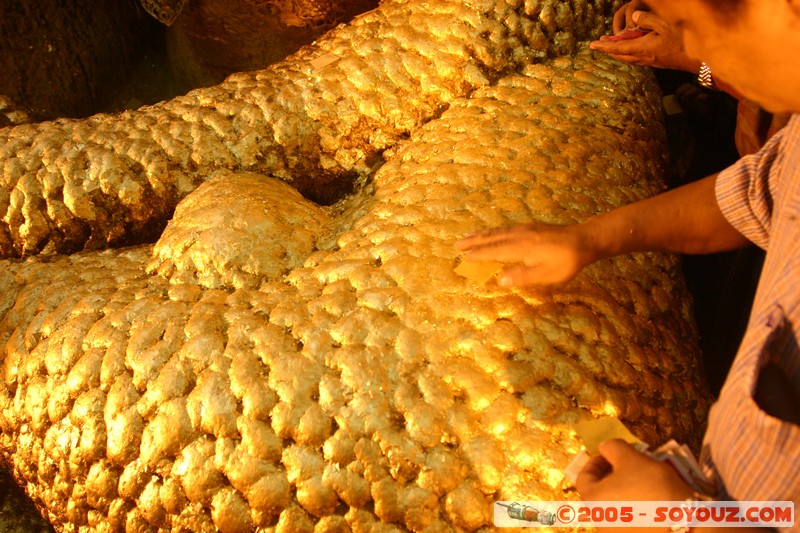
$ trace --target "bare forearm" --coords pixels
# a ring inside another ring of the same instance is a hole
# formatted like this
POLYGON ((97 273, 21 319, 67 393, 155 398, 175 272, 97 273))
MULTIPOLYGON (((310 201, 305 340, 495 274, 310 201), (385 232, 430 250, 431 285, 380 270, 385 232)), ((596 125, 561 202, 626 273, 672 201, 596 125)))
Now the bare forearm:
POLYGON ((724 217, 716 201, 714 186, 717 174, 701 180, 636 203, 593 217, 582 224, 581 230, 585 232, 596 259, 637 251, 665 251, 689 254, 711 253, 739 248, 749 243, 724 217))
POLYGON ((505 269, 499 279, 500 285, 515 286, 562 283, 574 277, 582 268, 597 260, 624 253, 649 250, 696 254, 729 250, 744 246, 749 242, 727 222, 717 205, 714 188, 716 175, 654 197, 593 217, 579 225, 552 225, 536 222, 487 230, 467 237, 457 242, 456 247, 465 253, 465 258, 472 261, 497 261, 516 264, 505 269))

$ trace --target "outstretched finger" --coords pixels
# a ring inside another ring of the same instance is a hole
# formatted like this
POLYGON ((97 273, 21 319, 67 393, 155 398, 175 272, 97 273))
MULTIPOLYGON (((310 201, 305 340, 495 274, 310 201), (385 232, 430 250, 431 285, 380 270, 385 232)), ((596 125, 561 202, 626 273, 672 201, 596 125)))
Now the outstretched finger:
MULTIPOLYGON (((606 39, 593 41, 589 44, 592 50, 599 51, 609 54, 624 54, 633 55, 642 53, 645 47, 640 40, 650 34, 644 34, 640 32, 633 32, 640 36, 635 38, 627 39, 622 39, 610 37, 606 39)), ((630 33, 630 30, 625 31, 630 33)))
POLYGON ((514 287, 551 285, 561 283, 567 281, 573 277, 572 273, 564 269, 550 265, 540 264, 531 265, 517 266, 505 269, 498 277, 498 284, 505 287, 514 287))
POLYGON ((516 242, 530 233, 530 230, 536 228, 542 224, 533 222, 533 223, 513 225, 493 228, 483 230, 456 241, 455 245, 456 249, 463 251, 485 246, 505 245, 511 242, 516 242))
POLYGON ((498 228, 493 228, 480 231, 463 238, 456 241, 454 245, 457 250, 464 251, 494 243, 501 240, 506 240, 511 228, 507 227, 500 227, 498 228))
POLYGON ((468 251, 488 245, 497 240, 497 238, 491 235, 485 234, 474 234, 458 240, 453 244, 456 250, 464 252, 468 251))
POLYGON ((525 255, 526 249, 517 242, 510 239, 504 239, 489 242, 467 249, 463 255, 464 259, 470 261, 492 261, 508 263, 518 262, 522 261, 525 255))

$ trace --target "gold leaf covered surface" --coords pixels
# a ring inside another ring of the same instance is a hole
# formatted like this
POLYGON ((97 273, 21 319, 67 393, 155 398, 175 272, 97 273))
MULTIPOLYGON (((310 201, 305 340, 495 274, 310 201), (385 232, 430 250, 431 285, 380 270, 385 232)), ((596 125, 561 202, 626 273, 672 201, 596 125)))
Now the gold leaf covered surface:
POLYGON ((85 120, 64 120, 0 129, 0 258, 101 248, 155 241, 178 201, 218 169, 249 170, 284 179, 312 200, 329 203, 339 199, 357 177, 367 175, 380 160, 381 151, 396 144, 414 129, 441 112, 453 98, 462 97, 531 61, 572 52, 577 40, 599 35, 618 1, 492 0, 385 1, 381 6, 332 31, 284 61, 261 71, 235 74, 219 85, 196 90, 167 102, 115 115, 98 115, 85 120))
POLYGON ((284 278, 264 282, 257 288, 206 288, 145 273, 152 246, 7 262, 1 274, 0 341, 5 345, 5 393, 2 398, 0 449, 17 476, 58 527, 245 531, 258 526, 279 531, 401 530, 424 531, 476 530, 490 525, 494 499, 544 500, 566 498, 562 470, 578 447, 570 424, 589 417, 617 414, 646 440, 696 439, 709 399, 701 383, 687 295, 673 256, 639 253, 597 263, 564 288, 507 291, 491 283, 480 287, 454 274, 454 239, 485 226, 532 220, 571 222, 658 192, 662 145, 657 90, 648 74, 581 50, 577 55, 530 66, 466 97, 454 99, 444 113, 385 154, 386 162, 363 189, 330 211, 329 243, 284 278))

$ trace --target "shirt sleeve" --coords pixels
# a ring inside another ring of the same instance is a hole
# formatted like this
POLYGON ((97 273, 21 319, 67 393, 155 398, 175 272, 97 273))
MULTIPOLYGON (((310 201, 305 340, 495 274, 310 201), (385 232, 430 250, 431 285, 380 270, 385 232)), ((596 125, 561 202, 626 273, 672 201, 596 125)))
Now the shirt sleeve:
POLYGON ((800 134, 800 125, 795 118, 788 126, 774 135, 759 152, 745 157, 719 174, 716 183, 716 196, 718 204, 723 214, 730 223, 747 238, 763 249, 768 248, 775 193, 780 188, 779 183, 783 174, 782 169, 783 156, 782 149, 784 142, 800 134))

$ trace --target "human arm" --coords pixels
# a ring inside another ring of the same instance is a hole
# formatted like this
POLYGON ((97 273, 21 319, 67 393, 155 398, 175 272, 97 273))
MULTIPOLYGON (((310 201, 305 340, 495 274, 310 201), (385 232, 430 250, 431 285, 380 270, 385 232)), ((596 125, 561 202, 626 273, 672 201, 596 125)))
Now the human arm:
POLYGON ((506 269, 498 280, 501 285, 553 284, 569 280, 584 267, 597 260, 624 253, 652 250, 691 254, 710 253, 738 248, 750 243, 724 217, 716 201, 715 188, 717 174, 656 196, 587 219, 584 223, 570 225, 526 224, 484 231, 456 242, 456 247, 464 252, 467 260, 522 263, 506 269))

